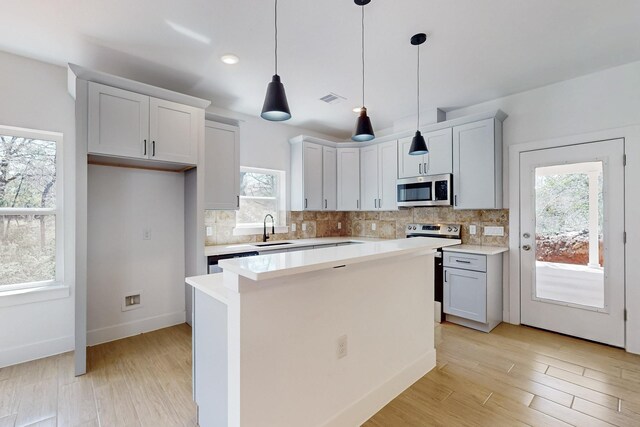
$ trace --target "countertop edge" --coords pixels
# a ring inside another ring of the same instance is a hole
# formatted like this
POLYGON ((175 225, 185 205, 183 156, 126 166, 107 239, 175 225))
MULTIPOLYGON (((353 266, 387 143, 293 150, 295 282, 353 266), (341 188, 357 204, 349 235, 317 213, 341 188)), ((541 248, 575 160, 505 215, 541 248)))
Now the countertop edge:
POLYGON ((365 243, 389 240, 387 239, 347 236, 339 237, 322 237, 303 239, 280 240, 272 241, 272 243, 292 242, 290 244, 269 246, 257 246, 251 243, 243 243, 224 245, 205 246, 205 257, 236 254, 246 252, 265 252, 274 251, 279 249, 298 248, 310 246, 336 243, 357 242, 365 243))
POLYGON ((463 253, 483 255, 496 255, 510 251, 508 247, 489 246, 469 245, 457 245, 442 248, 444 252, 450 252, 463 253))
POLYGON ((213 298, 225 304, 228 304, 228 295, 229 289, 224 285, 223 274, 221 273, 216 273, 207 275, 188 277, 185 279, 185 283, 213 298))

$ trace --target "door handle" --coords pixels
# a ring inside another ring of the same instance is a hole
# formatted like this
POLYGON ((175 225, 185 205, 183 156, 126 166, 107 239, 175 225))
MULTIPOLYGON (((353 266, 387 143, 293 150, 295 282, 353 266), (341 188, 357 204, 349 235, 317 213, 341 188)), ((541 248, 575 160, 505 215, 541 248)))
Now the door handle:
POLYGON ((422 172, 422 163, 420 163, 419 166, 419 173, 421 176, 422 172))
POLYGON ((531 246, 529 245, 523 245, 522 248, 524 251, 529 251, 531 250, 531 246))
POLYGON ((147 156, 147 141, 146 138, 143 142, 144 156, 147 156))
POLYGON ((156 150, 155 149, 155 141, 152 141, 152 157, 155 157, 156 150))

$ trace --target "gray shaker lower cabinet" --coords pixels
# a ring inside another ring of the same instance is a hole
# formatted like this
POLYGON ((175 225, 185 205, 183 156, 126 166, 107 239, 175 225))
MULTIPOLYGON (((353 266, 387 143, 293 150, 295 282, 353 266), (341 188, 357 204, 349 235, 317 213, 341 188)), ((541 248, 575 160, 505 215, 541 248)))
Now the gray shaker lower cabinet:
POLYGON ((489 332, 502 321, 502 254, 494 255, 485 255, 444 252, 444 310, 447 321, 458 324, 485 332, 489 332))

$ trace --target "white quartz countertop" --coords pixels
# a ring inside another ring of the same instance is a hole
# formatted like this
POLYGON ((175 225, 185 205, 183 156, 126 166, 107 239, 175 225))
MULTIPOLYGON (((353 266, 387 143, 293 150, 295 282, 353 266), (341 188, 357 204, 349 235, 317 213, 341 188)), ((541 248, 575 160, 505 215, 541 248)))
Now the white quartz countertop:
MULTIPOLYGON (((332 268, 338 268, 352 264, 405 255, 426 254, 432 252, 437 248, 460 244, 461 240, 433 238, 421 238, 419 239, 404 239, 368 242, 356 245, 321 248, 308 251, 298 251, 222 260, 218 264, 227 272, 232 272, 252 280, 257 281, 332 268)), ((348 241, 359 241, 356 239, 348 239, 348 241)))
POLYGON ((261 243, 252 243, 225 245, 205 246, 205 256, 214 256, 256 251, 263 252, 293 248, 298 248, 317 245, 332 244, 351 242, 367 242, 380 241, 385 239, 368 238, 364 237, 350 237, 333 237, 319 238, 273 241, 266 242, 266 244, 272 244, 277 243, 279 245, 269 246, 261 246, 261 243), (286 243, 282 245, 278 243, 286 243))
POLYGON ((228 305, 228 294, 229 290, 224 285, 224 273, 217 273, 206 275, 186 278, 186 283, 214 298, 228 305))
POLYGON ((495 255, 506 252, 510 249, 506 247, 489 246, 469 245, 464 245, 460 244, 462 245, 451 246, 444 248, 443 247, 443 251, 450 252, 466 253, 470 254, 489 255, 495 255))

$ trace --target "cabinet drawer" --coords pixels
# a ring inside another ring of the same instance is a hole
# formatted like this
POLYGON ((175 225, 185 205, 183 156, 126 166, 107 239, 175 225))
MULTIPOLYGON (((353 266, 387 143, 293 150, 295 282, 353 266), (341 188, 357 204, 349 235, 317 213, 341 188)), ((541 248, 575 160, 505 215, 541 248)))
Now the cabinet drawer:
POLYGON ((444 259, 443 264, 446 267, 451 267, 483 272, 486 272, 486 255, 468 254, 465 253, 449 252, 444 251, 443 255, 444 259))

